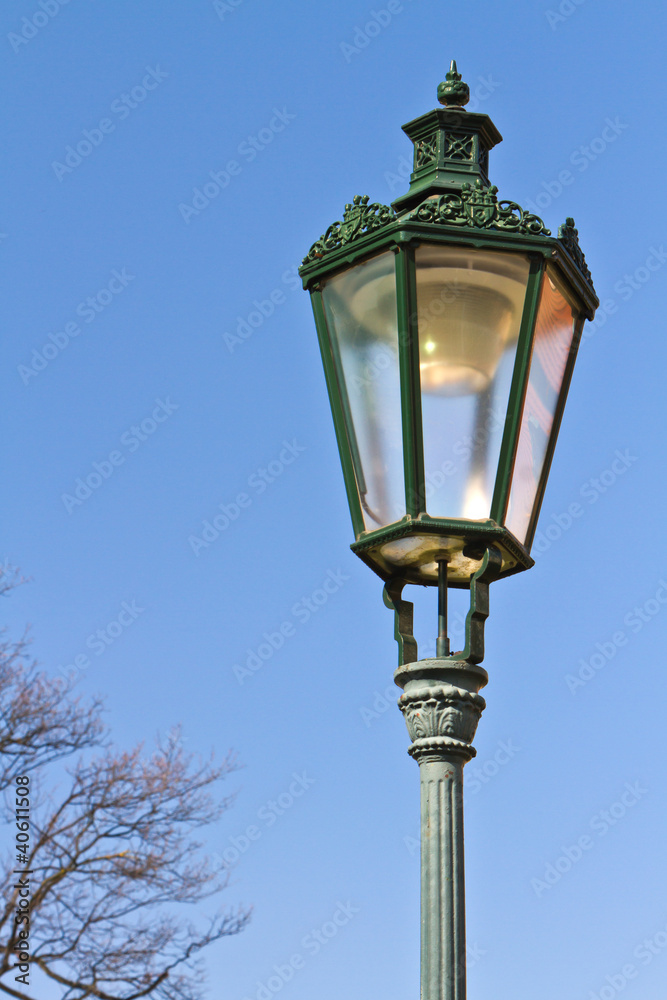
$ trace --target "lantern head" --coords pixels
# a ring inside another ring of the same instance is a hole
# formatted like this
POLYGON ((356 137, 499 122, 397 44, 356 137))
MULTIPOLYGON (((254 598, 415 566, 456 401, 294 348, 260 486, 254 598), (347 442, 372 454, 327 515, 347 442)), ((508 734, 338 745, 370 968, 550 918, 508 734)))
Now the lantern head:
POLYGON ((500 201, 488 178, 488 153, 502 138, 488 116, 464 111, 470 93, 453 64, 437 95, 443 106, 403 126, 415 146, 409 190, 389 207, 358 196, 310 250, 300 269, 304 287, 310 291, 355 535, 352 549, 385 580, 399 577, 408 582, 436 585, 439 561, 447 560, 449 585, 467 587, 491 543, 502 553, 501 577, 531 567, 531 547, 584 321, 593 318, 598 302, 571 217, 553 237, 540 218, 510 201, 500 201))

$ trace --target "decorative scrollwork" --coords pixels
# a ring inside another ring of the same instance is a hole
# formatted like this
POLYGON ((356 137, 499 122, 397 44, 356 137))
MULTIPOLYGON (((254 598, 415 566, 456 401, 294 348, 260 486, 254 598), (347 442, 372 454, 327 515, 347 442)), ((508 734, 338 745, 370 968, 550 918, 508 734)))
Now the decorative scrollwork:
POLYGON ((504 230, 529 235, 540 235, 549 236, 550 232, 539 217, 522 209, 517 203, 510 201, 497 201, 497 186, 484 187, 478 179, 474 185, 464 184, 459 194, 449 193, 442 195, 436 199, 427 199, 409 217, 424 222, 440 223, 454 226, 504 230))
POLYGON ((592 276, 586 262, 584 254, 579 244, 578 237, 578 231, 575 226, 573 217, 567 217, 565 223, 559 227, 558 233, 558 237, 584 277, 589 285, 593 288, 592 276))
POLYGON ((437 158, 437 134, 430 138, 421 141, 415 145, 415 169, 419 169, 435 162, 437 158))
POLYGON ((396 217, 391 207, 378 203, 369 204, 369 196, 357 196, 353 200, 353 204, 346 204, 343 220, 334 222, 322 237, 314 243, 302 263, 306 264, 321 258, 327 253, 340 247, 365 234, 373 231, 393 221, 396 217))
POLYGON ((458 160, 474 160, 474 136, 457 136, 448 134, 446 138, 446 143, 444 155, 446 158, 458 160))
MULTIPOLYGON (((529 235, 549 236, 550 232, 539 217, 528 212, 512 201, 498 201, 496 186, 485 187, 479 179, 473 185, 465 183, 459 193, 450 192, 435 198, 428 198, 406 216, 401 217, 406 221, 415 220, 421 222, 482 229, 493 229, 529 235)), ((369 203, 369 197, 356 195, 352 204, 346 204, 343 220, 334 222, 322 237, 314 243, 302 263, 308 264, 343 246, 400 218, 391 207, 378 203, 369 203)), ((582 261, 583 257, 576 240, 571 237, 569 228, 565 226, 560 230, 569 234, 562 239, 566 247, 576 246, 582 261)))

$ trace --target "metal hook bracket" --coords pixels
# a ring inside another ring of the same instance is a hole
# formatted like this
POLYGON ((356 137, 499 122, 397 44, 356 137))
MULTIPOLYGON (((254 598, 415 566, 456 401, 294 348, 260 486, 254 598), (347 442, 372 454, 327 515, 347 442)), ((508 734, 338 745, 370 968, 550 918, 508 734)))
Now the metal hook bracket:
POLYGON ((401 578, 397 577, 389 580, 385 585, 383 592, 383 600, 386 607, 394 611, 394 636, 398 645, 399 659, 399 667, 409 662, 415 662, 418 658, 418 645, 413 633, 414 607, 413 603, 402 599, 402 592, 407 582, 401 578))
MULTIPOLYGON (((465 624, 465 645, 463 650, 436 659, 462 661, 472 664, 480 664, 484 657, 484 624, 489 615, 489 586, 499 575, 502 564, 502 556, 500 551, 495 545, 489 545, 485 551, 480 568, 472 575, 470 582, 470 605, 465 624)), ((384 605, 394 611, 395 621, 394 635, 398 645, 399 659, 399 666, 418 661, 418 645, 413 633, 414 625, 414 604, 403 599, 402 593, 407 581, 400 577, 395 577, 386 582, 383 593, 384 605)))

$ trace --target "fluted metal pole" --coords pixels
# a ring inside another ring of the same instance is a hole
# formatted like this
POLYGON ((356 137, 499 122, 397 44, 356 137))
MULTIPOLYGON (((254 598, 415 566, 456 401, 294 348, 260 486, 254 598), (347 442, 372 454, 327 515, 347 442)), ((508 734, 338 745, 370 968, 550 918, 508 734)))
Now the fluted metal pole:
POLYGON ((407 664, 396 670, 395 681, 404 691, 399 701, 413 742, 408 752, 419 762, 421 791, 421 1000, 466 1000, 466 962, 463 818, 463 767, 476 753, 471 743, 485 703, 478 691, 489 679, 483 667, 450 657, 440 657, 407 664))
POLYGON ((465 980, 466 962, 463 839, 462 763, 453 764, 440 760, 428 760, 420 763, 421 793, 421 961, 422 997, 443 1000, 465 1000, 466 984, 465 980))

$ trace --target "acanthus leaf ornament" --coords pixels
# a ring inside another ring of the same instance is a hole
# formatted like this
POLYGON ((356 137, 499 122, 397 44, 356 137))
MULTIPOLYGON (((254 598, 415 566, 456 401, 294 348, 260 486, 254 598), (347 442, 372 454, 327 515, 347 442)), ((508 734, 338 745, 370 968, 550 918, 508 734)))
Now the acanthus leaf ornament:
POLYGON ((404 715, 410 736, 415 741, 434 738, 450 737, 458 744, 472 744, 479 719, 485 706, 485 702, 481 695, 457 687, 446 683, 436 683, 412 694, 404 693, 399 700, 399 706, 404 715))

